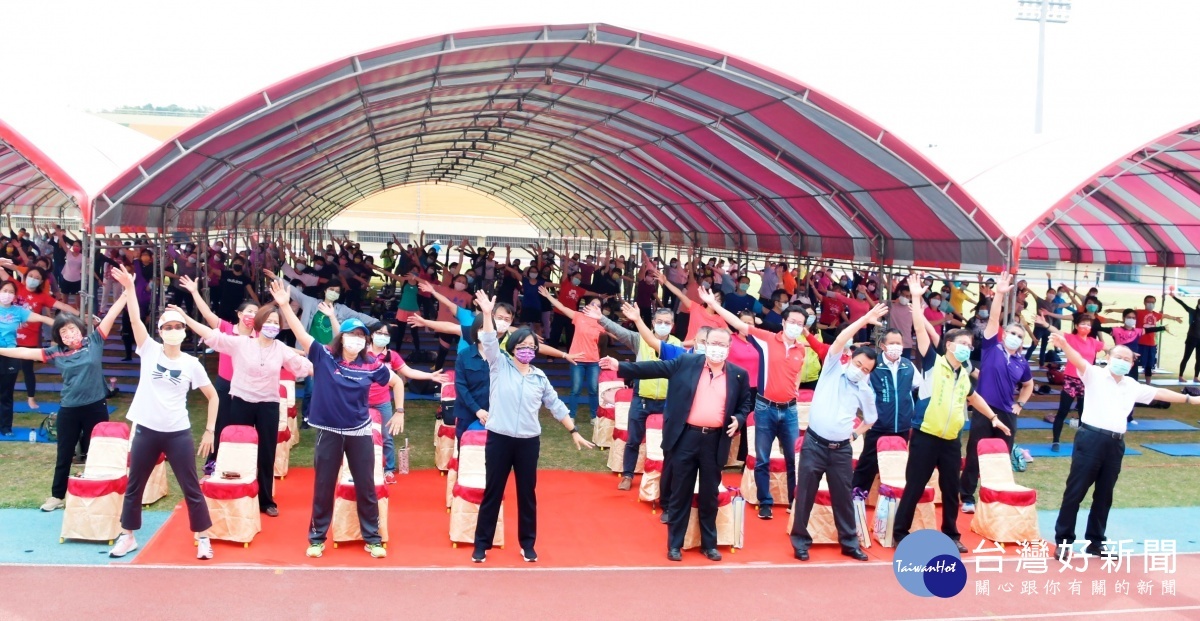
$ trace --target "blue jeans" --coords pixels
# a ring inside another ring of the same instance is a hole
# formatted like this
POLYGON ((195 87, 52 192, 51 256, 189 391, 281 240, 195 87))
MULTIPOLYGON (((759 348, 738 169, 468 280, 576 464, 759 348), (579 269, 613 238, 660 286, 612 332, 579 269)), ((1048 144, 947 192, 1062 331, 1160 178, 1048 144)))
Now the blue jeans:
POLYGON ((588 393, 591 417, 595 419, 599 407, 598 390, 599 367, 598 362, 576 363, 571 368, 571 378, 572 382, 571 391, 566 402, 572 418, 576 417, 576 412, 581 391, 584 387, 585 380, 588 393))
POLYGON ((380 413, 383 427, 382 433, 383 439, 383 454, 384 468, 385 472, 390 472, 394 473, 396 470, 396 455, 394 439, 387 429, 390 421, 393 415, 393 404, 390 400, 380 404, 374 404, 369 407, 377 409, 380 413))
MULTIPOLYGON (((1140 366, 1143 370, 1147 383, 1151 380, 1156 363, 1157 351, 1157 345, 1145 345, 1138 343, 1135 350, 1139 357, 1133 368, 1135 369, 1140 366)), ((1135 370, 1133 377, 1137 377, 1135 370)))
POLYGON ((770 460, 773 441, 778 438, 783 453, 787 477, 789 498, 784 499, 790 506, 796 485, 795 474, 795 462, 796 458, 795 445, 799 434, 797 408, 794 404, 786 408, 779 408, 757 400, 755 406, 755 448, 756 460, 754 472, 760 506, 772 506, 775 502, 770 491, 770 460))

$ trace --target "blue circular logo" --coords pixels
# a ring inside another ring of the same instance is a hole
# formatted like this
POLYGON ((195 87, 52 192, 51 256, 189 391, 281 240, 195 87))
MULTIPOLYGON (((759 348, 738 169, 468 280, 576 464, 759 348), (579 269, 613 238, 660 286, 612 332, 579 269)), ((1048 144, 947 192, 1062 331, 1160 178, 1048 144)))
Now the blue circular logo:
POLYGON ((911 533, 895 549, 893 571, 899 584, 910 593, 922 597, 950 598, 960 593, 966 584, 967 572, 954 541, 939 531, 926 529, 911 533))

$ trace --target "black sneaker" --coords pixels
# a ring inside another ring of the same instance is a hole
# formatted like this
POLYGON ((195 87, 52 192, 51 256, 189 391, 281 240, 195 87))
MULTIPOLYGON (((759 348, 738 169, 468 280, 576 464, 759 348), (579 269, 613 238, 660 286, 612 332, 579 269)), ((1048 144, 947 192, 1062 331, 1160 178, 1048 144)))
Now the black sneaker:
POLYGON ((472 562, 477 563, 484 563, 486 559, 486 550, 480 549, 475 549, 471 558, 472 562))
POLYGON ((773 518, 772 507, 769 505, 760 505, 758 509, 758 515, 759 519, 766 520, 770 520, 773 518))
POLYGON ((532 548, 527 549, 522 549, 522 557, 524 561, 532 563, 537 562, 538 558, 536 551, 532 548))
POLYGON ((1051 446, 1051 451, 1054 452, 1060 452, 1060 443, 1058 442, 1053 442, 1051 446))
POLYGON ((660 519, 660 523, 663 524, 668 524, 669 522, 669 514, 665 511, 664 510, 661 514, 660 519))
POLYGON ((1085 548, 1085 553, 1092 556, 1103 558, 1116 558, 1117 554, 1112 550, 1107 548, 1102 545, 1090 544, 1085 548))

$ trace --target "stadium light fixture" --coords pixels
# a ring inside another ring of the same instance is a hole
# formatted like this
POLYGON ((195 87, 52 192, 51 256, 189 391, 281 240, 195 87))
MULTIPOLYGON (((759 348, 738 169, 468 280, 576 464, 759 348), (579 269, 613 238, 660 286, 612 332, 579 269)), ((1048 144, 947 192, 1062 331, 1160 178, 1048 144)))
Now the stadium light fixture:
POLYGON ((1035 133, 1041 134, 1043 123, 1044 66, 1045 64, 1045 31, 1047 23, 1066 24, 1070 16, 1071 4, 1070 0, 1018 0, 1017 20, 1039 22, 1039 40, 1035 113, 1035 133))

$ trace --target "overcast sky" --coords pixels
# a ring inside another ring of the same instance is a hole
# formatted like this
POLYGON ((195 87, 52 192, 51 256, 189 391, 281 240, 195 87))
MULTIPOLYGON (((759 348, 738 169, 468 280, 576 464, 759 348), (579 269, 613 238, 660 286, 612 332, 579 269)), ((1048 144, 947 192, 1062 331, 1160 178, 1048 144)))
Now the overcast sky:
MULTIPOLYGON (((143 103, 223 106, 290 75, 363 50, 426 35, 501 24, 603 22, 688 40, 771 67, 847 103, 923 150, 960 179, 988 163, 987 146, 1028 138, 1032 135, 1038 25, 1015 20, 1017 0, 792 0, 784 2, 664 2, 655 0, 434 2, 359 0, 333 3, 207 0, 202 2, 104 0, 100 1, 8 3, 4 8, 5 36, 0 46, 0 95, 93 109, 143 103)), ((1069 24, 1048 26, 1045 115, 1048 134, 1121 128, 1144 119, 1200 118, 1200 81, 1185 72, 1194 51, 1193 26, 1200 22, 1200 3, 1193 0, 1074 0, 1069 24)))

